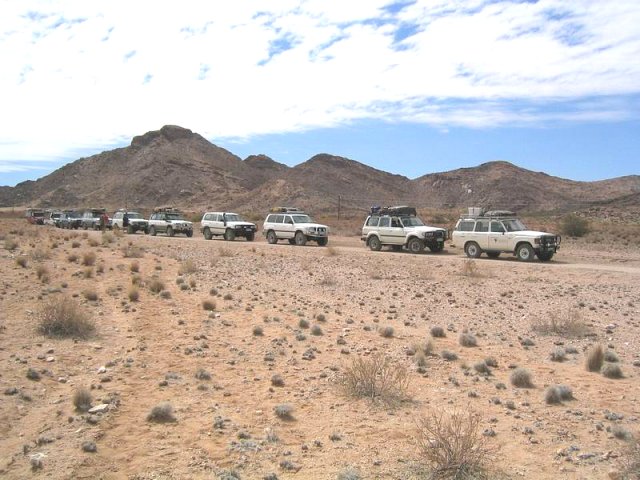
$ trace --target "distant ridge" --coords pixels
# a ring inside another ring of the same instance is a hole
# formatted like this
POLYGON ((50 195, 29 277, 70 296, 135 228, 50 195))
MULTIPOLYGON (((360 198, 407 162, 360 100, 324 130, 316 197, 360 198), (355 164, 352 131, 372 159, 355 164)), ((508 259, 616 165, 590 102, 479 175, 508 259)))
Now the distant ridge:
POLYGON ((510 208, 528 212, 558 212, 599 208, 636 208, 640 206, 640 176, 629 176, 594 182, 580 182, 551 176, 543 172, 533 172, 504 161, 487 162, 478 166, 428 174, 414 179, 381 171, 354 160, 321 152, 295 167, 289 167, 263 154, 252 155, 243 160, 232 153, 213 144, 200 135, 182 127, 167 125, 158 130, 134 137, 130 145, 77 160, 36 181, 25 181, 13 187, 0 187, 0 207, 40 206, 47 207, 77 207, 93 205, 114 209, 126 206, 147 209, 163 204, 172 204, 195 212, 213 208, 262 213, 271 205, 295 205, 318 213, 333 212, 339 207, 344 210, 363 211, 373 204, 409 203, 420 208, 463 208, 473 205, 510 208))

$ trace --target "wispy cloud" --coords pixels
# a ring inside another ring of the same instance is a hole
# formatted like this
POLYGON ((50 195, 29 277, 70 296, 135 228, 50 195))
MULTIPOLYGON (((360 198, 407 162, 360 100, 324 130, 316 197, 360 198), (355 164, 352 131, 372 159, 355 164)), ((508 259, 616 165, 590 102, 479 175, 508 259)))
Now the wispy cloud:
POLYGON ((0 159, 5 165, 22 163, 28 158, 58 158, 89 145, 99 148, 168 123, 186 126, 215 139, 295 131, 344 124, 364 118, 426 123, 442 128, 457 126, 488 128, 503 125, 543 125, 547 122, 613 121, 640 117, 637 96, 640 92, 640 4, 633 0, 611 2, 544 0, 537 1, 437 0, 344 2, 340 0, 205 2, 190 0, 181 3, 141 1, 80 2, 27 0, 4 3, 0 24, 0 53, 3 63, 0 88, 3 93, 3 114, 0 121, 0 159))

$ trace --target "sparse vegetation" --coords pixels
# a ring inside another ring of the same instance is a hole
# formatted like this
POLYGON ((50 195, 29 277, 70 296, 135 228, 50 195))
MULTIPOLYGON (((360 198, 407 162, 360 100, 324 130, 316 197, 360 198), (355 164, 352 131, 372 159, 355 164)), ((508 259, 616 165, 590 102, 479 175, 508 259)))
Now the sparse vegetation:
POLYGON ((283 387, 285 383, 284 379, 281 375, 277 374, 276 374, 271 377, 271 384, 272 386, 283 387))
POLYGON ((129 287, 128 293, 128 297, 131 302, 137 302, 139 299, 140 293, 138 288, 134 285, 133 285, 129 287))
POLYGON ((607 363, 602 367, 601 374, 607 378, 614 379, 618 379, 623 378, 622 368, 616 363, 607 363))
POLYGON ((91 301, 97 301, 99 297, 96 291, 91 289, 87 289, 82 292, 82 294, 86 300, 91 301))
POLYGON ((487 437, 481 434, 481 417, 473 412, 456 412, 450 413, 438 412, 419 420, 417 428, 416 442, 423 461, 432 469, 430 479, 466 479, 483 478, 478 476, 484 469, 485 463, 488 462, 493 451, 487 443, 487 437))
POLYGON ((140 270, 140 265, 138 261, 133 261, 130 265, 130 272, 134 273, 138 273, 140 270))
POLYGON ((193 260, 189 259, 188 259, 184 261, 183 261, 180 266, 178 272, 182 275, 192 274, 197 272, 198 270, 197 266, 193 260))
POLYGON ((569 400, 573 399, 572 389, 565 385, 553 385, 548 388, 545 392, 544 396, 546 404, 560 404, 564 400, 569 400))
POLYGON ((557 347, 552 350, 550 357, 551 361, 556 362, 562 362, 566 360, 566 353, 564 348, 561 347, 557 347))
POLYGON ((90 409, 92 404, 92 397, 91 393, 88 389, 83 387, 80 387, 75 390, 73 397, 73 404, 75 408, 79 411, 84 412, 90 409))
POLYGON ((17 241, 12 238, 8 237, 4 239, 4 248, 9 251, 13 251, 17 249, 19 245, 17 241))
POLYGON ((274 414, 279 418, 285 420, 292 420, 294 411, 295 410, 293 406, 289 404, 279 404, 274 407, 274 414))
POLYGON ((129 244, 123 247, 122 248, 123 258, 142 258, 144 255, 144 249, 141 247, 129 243, 129 244))
POLYGON ((202 305, 203 309, 206 311, 214 311, 216 308, 216 302, 212 300, 208 300, 207 298, 207 300, 203 300, 202 305))
POLYGON ((171 404, 167 402, 163 402, 153 407, 149 413, 146 418, 148 422, 163 423, 167 423, 176 421, 173 408, 171 404))
POLYGON ((74 300, 66 297, 59 297, 50 301, 43 306, 39 315, 39 332, 45 336, 66 338, 67 337, 86 338, 92 335, 95 331, 95 326, 88 316, 74 300))
POLYGON ((372 401, 379 401, 386 404, 394 404, 406 400, 408 396, 409 375, 406 368, 393 362, 390 358, 382 354, 377 354, 367 357, 355 357, 345 369, 340 381, 344 393, 348 396, 359 398, 366 398, 372 401))
POLYGON ((165 285, 163 281, 158 278, 154 277, 148 283, 148 287, 151 292, 157 294, 165 290, 165 285))
POLYGON ((27 257, 21 256, 19 257, 17 257, 15 261, 16 265, 22 268, 26 268, 28 263, 27 257))
POLYGON ((461 346, 468 347, 473 347, 477 346, 477 340, 475 336, 470 333, 464 333, 464 332, 460 334, 459 339, 459 343, 461 346))
POLYGON ((379 332, 382 337, 387 338, 392 338, 394 335, 394 328, 391 326, 386 326, 382 328, 381 328, 379 332))
POLYGON ((461 275, 466 277, 475 278, 481 277, 482 273, 480 272, 474 259, 466 259, 463 263, 461 271, 461 275))
POLYGON ((588 333, 589 329, 585 323, 580 312, 575 310, 564 313, 550 312, 545 318, 537 319, 532 322, 532 329, 540 334, 547 335, 555 335, 567 337, 578 337, 583 336, 588 333))
POLYGON ((603 366, 604 360, 604 350, 602 345, 598 344, 589 349, 587 353, 586 360, 586 367, 588 371, 593 372, 599 372, 603 366))
POLYGON ((588 220, 579 216, 575 214, 569 214, 562 219, 561 228, 561 232, 565 234, 575 238, 585 236, 589 231, 589 224, 588 220))
POLYGON ((522 368, 517 368, 510 374, 510 381, 513 386, 520 388, 533 388, 532 376, 530 372, 526 369, 522 368))
POLYGON ((82 265, 87 266, 93 266, 95 263, 96 259, 96 255, 94 252, 88 251, 90 252, 84 252, 82 255, 82 265))
POLYGON ((252 332, 253 336, 262 336, 264 335, 264 331, 262 326, 261 326, 258 325, 253 327, 252 332))
POLYGON ((315 325, 314 324, 310 331, 312 335, 317 336, 321 336, 323 335, 323 331, 320 325, 315 325))
POLYGON ((433 338, 445 338, 446 334, 444 328, 443 328, 439 326, 434 326, 430 328, 430 333, 433 338))
POLYGON ((446 360, 449 361, 454 361, 458 359, 458 355, 454 352, 449 351, 447 350, 443 350, 441 353, 441 357, 446 360))

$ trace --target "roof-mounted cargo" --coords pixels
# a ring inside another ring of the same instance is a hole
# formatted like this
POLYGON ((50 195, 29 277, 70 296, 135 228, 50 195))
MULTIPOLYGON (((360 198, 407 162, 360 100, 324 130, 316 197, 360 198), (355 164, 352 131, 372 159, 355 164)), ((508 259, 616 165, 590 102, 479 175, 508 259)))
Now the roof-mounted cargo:
POLYGON ((480 207, 469 207, 468 212, 466 216, 470 218, 485 218, 492 217, 490 218, 503 217, 516 217, 517 215, 515 212, 507 210, 490 210, 486 211, 480 207))
POLYGON ((386 207, 374 206, 371 209, 371 215, 385 215, 408 216, 416 216, 417 212, 415 207, 403 206, 390 206, 386 207))
POLYGON ((300 209, 296 207, 291 207, 281 206, 279 207, 275 207, 271 208, 270 212, 273 213, 305 213, 300 209))

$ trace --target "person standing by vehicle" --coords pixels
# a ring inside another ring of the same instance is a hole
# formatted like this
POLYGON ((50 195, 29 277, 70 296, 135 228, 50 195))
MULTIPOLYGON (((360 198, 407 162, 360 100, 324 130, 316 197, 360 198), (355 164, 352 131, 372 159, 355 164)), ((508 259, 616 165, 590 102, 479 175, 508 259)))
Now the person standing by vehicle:
POLYGON ((102 232, 105 232, 108 220, 108 217, 105 211, 100 216, 99 222, 100 224, 100 228, 102 232))
POLYGON ((128 230, 129 222, 128 212, 127 214, 126 210, 123 215, 122 223, 123 227, 123 230, 128 230))

